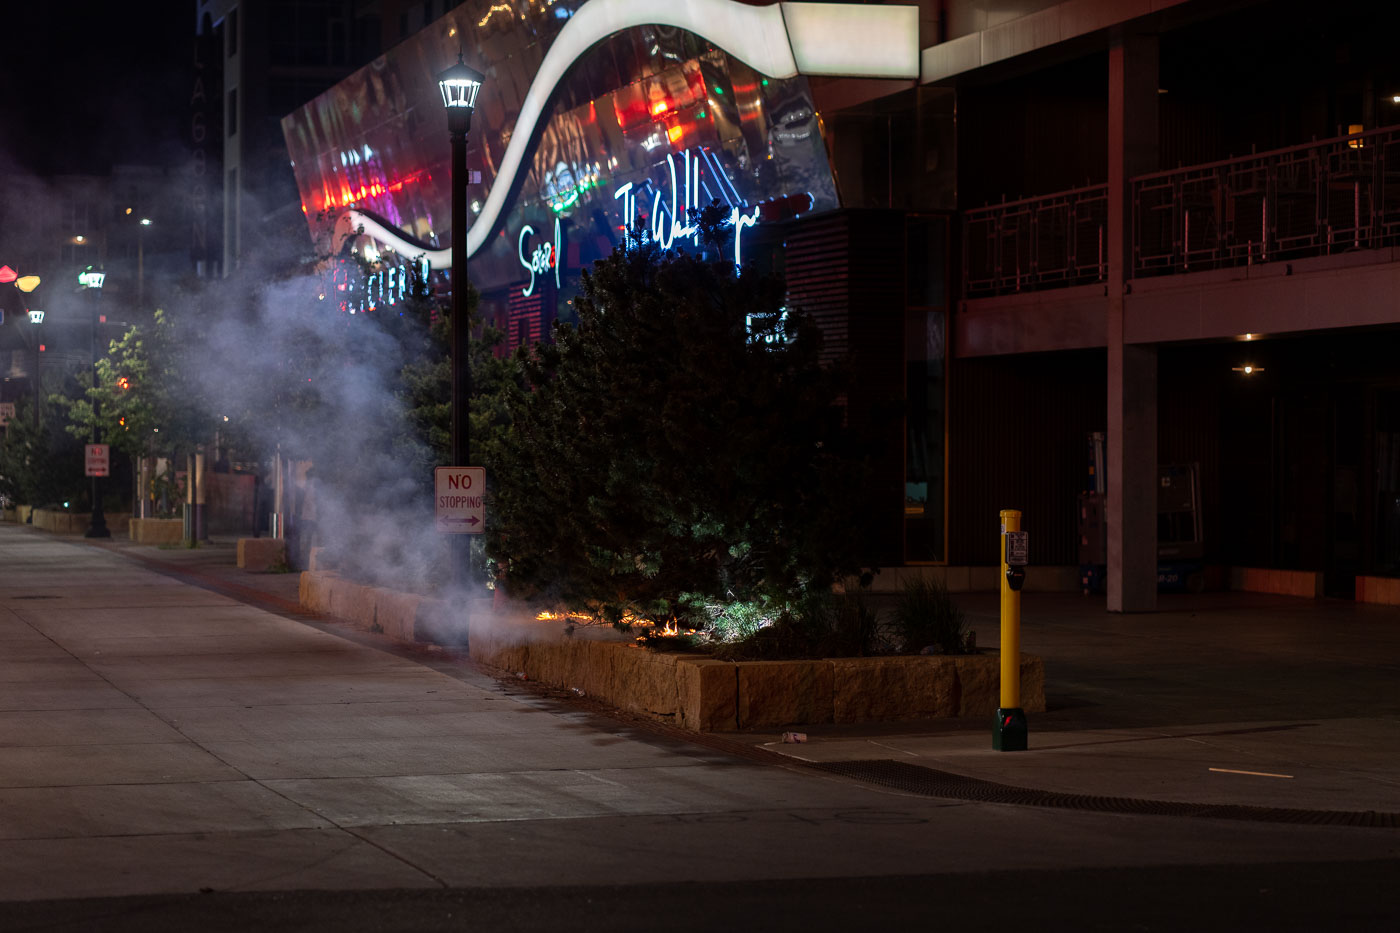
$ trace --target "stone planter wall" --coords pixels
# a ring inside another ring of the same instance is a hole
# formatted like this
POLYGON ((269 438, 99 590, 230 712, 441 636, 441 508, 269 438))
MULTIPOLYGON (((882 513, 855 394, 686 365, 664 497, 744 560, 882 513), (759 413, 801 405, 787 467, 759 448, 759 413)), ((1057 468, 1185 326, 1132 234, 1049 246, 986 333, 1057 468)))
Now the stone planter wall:
MULTIPOLYGON (((406 641, 469 644, 470 656, 480 664, 565 689, 574 689, 640 715, 701 731, 725 731, 805 724, 991 716, 999 704, 999 657, 992 653, 968 656, 914 656, 786 661, 722 662, 699 654, 652 652, 606 629, 580 628, 574 637, 565 637, 561 625, 510 622, 481 608, 473 617, 469 640, 463 638, 450 607, 424 597, 359 584, 328 571, 306 571, 300 577, 300 603, 308 611, 332 615, 355 626, 406 641)), ((1043 661, 1036 656, 1021 657, 1022 705, 1029 713, 1045 710, 1043 661)))
POLYGON ((1368 576, 1356 576, 1355 601, 1360 602, 1390 605, 1400 605, 1400 578, 1368 576))
POLYGON ((130 520, 128 529, 130 540, 140 544, 154 545, 180 544, 184 538, 184 523, 182 519, 164 519, 139 518, 130 520))
POLYGON ((236 547, 237 567, 249 572, 267 572, 278 566, 286 563, 285 540, 273 538, 239 538, 236 547))
MULTIPOLYGON (((915 656, 779 661, 725 662, 694 654, 654 652, 629 642, 574 639, 516 642, 522 632, 473 626, 470 645, 472 658, 482 664, 565 689, 576 689, 638 714, 703 731, 728 731, 792 725, 992 716, 999 703, 999 657, 992 653, 959 657, 915 656)), ((1033 656, 1021 657, 1022 707, 1031 713, 1045 710, 1043 660, 1033 656)))
MULTIPOLYGON (((32 509, 33 527, 52 533, 68 535, 84 535, 91 525, 91 513, 74 513, 61 510, 32 509)), ((121 534, 127 531, 129 516, 124 513, 108 514, 104 517, 110 534, 121 534)), ((26 516, 17 511, 16 518, 22 522, 26 516)), ((28 507, 18 507, 23 510, 28 507)))
POLYGON ((0 521, 15 523, 21 520, 18 517, 18 508, 14 506, 8 506, 0 510, 0 521))
POLYGON ((41 509, 34 509, 32 514, 33 520, 32 524, 34 528, 58 534, 77 535, 83 534, 89 527, 91 519, 89 513, 74 513, 61 510, 41 509))
POLYGON ((1316 598, 1321 597, 1323 592, 1323 575, 1319 572, 1239 567, 1231 567, 1230 572, 1230 586, 1232 590, 1316 598))

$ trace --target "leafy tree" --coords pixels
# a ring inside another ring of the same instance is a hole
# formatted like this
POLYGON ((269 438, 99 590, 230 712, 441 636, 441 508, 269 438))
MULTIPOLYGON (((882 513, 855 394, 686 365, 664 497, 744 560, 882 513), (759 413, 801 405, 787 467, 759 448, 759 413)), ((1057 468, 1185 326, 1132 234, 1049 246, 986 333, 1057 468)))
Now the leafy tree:
POLYGON ((10 420, 0 441, 0 492, 15 502, 41 507, 66 502, 85 504, 88 499, 88 484, 84 477, 84 455, 82 442, 64 432, 51 404, 44 401, 41 420, 35 421, 32 400, 21 399, 17 407, 17 415, 10 420))
MULTIPOLYGON (((510 403, 515 427, 502 444, 488 548, 515 595, 556 599, 615 622, 634 612, 658 620, 691 614, 687 608, 709 599, 791 601, 808 588, 827 588, 839 573, 855 571, 860 548, 855 498, 860 470, 842 426, 839 379, 819 363, 820 333, 801 313, 786 312, 784 283, 751 268, 738 276, 731 263, 634 243, 597 264, 582 280, 577 327, 555 326, 555 342, 521 355, 532 390, 516 394, 510 403)), ((701 219, 707 242, 717 238, 714 216, 701 219)))
POLYGON ((187 448, 203 438, 210 417, 203 403, 198 380, 178 352, 179 340, 186 339, 174 317, 158 308, 149 327, 132 327, 119 338, 110 342, 108 354, 97 360, 98 386, 87 385, 78 395, 52 395, 51 400, 67 418, 66 432, 84 443, 91 438, 95 420, 103 441, 135 458, 146 455, 152 447, 165 454, 178 447, 187 448))

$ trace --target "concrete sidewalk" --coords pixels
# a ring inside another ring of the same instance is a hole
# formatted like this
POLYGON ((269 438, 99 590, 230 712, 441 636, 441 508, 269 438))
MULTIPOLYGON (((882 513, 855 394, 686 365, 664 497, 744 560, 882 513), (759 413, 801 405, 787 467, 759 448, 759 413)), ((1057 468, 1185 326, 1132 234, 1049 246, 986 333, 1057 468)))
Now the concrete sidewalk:
MULTIPOLYGON (((1400 812, 1400 608, 1243 593, 1161 596, 1159 612, 1133 615, 1109 614, 1101 597, 1030 593, 1023 598, 1022 649, 1045 658, 1048 711, 1030 718, 1030 751, 1004 754, 991 750, 991 724, 961 721, 850 727, 810 727, 807 745, 783 745, 777 735, 752 737, 766 748, 801 759, 824 762, 888 758, 1000 783, 1073 794, 1271 807, 1400 812)), ((995 646, 999 639, 998 605, 990 593, 961 598, 981 645, 995 646)))
MULTIPOLYGON (((1244 593, 1161 596, 1158 613, 1131 615, 1109 614, 1102 598, 1063 594, 1027 594, 1023 599, 1023 650, 1046 658, 1048 712, 1031 718, 1031 749, 1024 754, 992 751, 989 724, 955 720, 806 727, 807 744, 784 744, 779 733, 721 734, 713 740, 766 749, 807 763, 892 759, 1007 785, 1084 795, 1213 804, 1400 813, 1400 607, 1244 593)), ((117 540, 103 545, 154 567, 176 568, 188 579, 261 593, 266 607, 288 609, 296 603, 297 574, 249 574, 236 569, 233 542, 218 542, 195 549, 154 548, 117 540)), ((959 597, 982 646, 995 647, 999 641, 998 602, 992 593, 959 597)))
MULTIPOLYGON (((984 921, 965 929, 1085 929, 1083 916, 1110 871, 1122 886, 1095 909, 1118 918, 1096 928, 1176 928, 1238 930, 1236 914, 1216 910, 1223 892, 1253 892, 1241 908, 1281 929, 1359 918, 1350 928, 1391 928, 1392 907, 1373 896, 1396 871, 1397 830, 1383 826, 1104 808, 1035 806, 926 793, 837 776, 761 747, 776 736, 696 736, 598 710, 588 699, 534 693, 480 673, 454 651, 410 646, 299 615, 289 600, 291 575, 246 575, 232 568, 232 548, 182 551, 89 543, 0 524, 0 927, 58 929, 267 929, 275 917, 321 918, 277 929, 458 929, 472 905, 501 904, 501 930, 788 928, 846 930, 927 919, 929 890, 959 902, 943 915, 984 921), (334 913, 349 891, 365 911, 334 913), (1032 901, 991 895, 1012 883, 1032 901), (980 914, 966 892, 989 891, 980 914)), ((1324 808, 1394 807, 1394 652, 1389 619, 1346 608, 1281 603, 1116 620, 1069 601, 1028 605, 1027 649, 1047 655, 1055 709, 1032 724, 1032 752, 996 755, 985 730, 957 721, 822 731, 792 750, 807 757, 901 760, 1017 784, 1132 796, 1171 795, 1324 808), (1232 771, 1286 771, 1294 778, 1245 777, 1232 771), (1353 713, 1355 692, 1376 702, 1353 713)))

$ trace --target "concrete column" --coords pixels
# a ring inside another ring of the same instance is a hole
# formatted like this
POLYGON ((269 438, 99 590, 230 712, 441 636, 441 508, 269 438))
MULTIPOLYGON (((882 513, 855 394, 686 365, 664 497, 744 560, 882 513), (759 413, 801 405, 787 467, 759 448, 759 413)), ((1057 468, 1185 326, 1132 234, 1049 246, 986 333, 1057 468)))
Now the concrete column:
POLYGON ((1108 104, 1108 228, 1106 237, 1108 268, 1107 344, 1107 607, 1114 612, 1150 611, 1156 606, 1157 444, 1157 347, 1125 343, 1124 308, 1132 262, 1132 206, 1128 178, 1158 169, 1158 38, 1119 32, 1110 40, 1108 104))

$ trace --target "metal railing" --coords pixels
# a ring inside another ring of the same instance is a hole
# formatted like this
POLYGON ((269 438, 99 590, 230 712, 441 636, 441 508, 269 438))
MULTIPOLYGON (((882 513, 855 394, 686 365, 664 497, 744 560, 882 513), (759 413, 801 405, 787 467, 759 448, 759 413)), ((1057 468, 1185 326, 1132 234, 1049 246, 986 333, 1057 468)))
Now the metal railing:
POLYGON ((1390 127, 1245 157, 1137 177, 1130 181, 1133 215, 1133 275, 1137 278, 1376 248, 1400 242, 1400 127, 1390 127))
POLYGON ((1107 185, 1097 185, 963 212, 963 288, 965 297, 980 297, 1105 281, 1106 271, 1107 185))
MULTIPOLYGON (((1395 126, 1223 161, 1131 178, 1132 277, 1156 276, 1400 245, 1400 128, 1395 126)), ((1099 185, 965 211, 963 215, 963 296, 973 298, 1106 281, 1107 186, 1099 185)))

